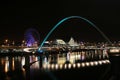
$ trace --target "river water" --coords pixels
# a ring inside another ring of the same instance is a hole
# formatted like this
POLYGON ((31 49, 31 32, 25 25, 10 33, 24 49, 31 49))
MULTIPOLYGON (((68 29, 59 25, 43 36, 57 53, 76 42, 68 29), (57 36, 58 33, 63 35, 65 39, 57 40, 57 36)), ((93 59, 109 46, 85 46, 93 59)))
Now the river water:
MULTIPOLYGON (((56 71, 63 71, 68 70, 81 68, 85 67, 89 67, 97 66, 110 63, 109 62, 108 57, 106 54, 93 54, 92 52, 89 54, 85 52, 70 52, 66 53, 62 53, 58 54, 59 53, 53 54, 45 55, 47 54, 39 55, 30 55, 14 56, 0 56, 0 80, 30 80, 34 79, 35 80, 35 77, 38 77, 39 73, 40 75, 45 77, 41 80, 46 79, 44 74, 45 74, 46 72, 47 70, 47 74, 49 74, 52 79, 56 80, 55 76, 51 75, 51 71, 52 72, 55 74, 58 74, 58 72, 56 73, 56 71), (43 74, 41 74, 42 72, 43 74)), ((37 80, 38 78, 36 79, 37 80)))

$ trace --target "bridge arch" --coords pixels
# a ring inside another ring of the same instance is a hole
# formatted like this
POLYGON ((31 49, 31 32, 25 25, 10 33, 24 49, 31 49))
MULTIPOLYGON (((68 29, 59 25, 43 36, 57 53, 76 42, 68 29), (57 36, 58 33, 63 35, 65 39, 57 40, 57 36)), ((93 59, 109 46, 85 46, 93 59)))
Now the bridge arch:
POLYGON ((80 16, 70 16, 68 17, 67 17, 59 21, 49 32, 42 42, 38 49, 38 51, 41 50, 41 49, 45 42, 51 34, 59 25, 68 20, 73 18, 77 18, 81 19, 85 21, 94 27, 106 40, 111 44, 111 42, 105 34, 93 23, 89 20, 80 16))

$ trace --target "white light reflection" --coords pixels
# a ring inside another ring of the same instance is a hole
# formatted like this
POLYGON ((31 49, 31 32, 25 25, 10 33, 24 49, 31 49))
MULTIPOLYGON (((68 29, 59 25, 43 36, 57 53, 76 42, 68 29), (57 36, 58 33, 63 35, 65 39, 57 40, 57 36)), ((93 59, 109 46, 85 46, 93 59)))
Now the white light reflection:
POLYGON ((58 69, 58 64, 56 64, 55 67, 55 69, 58 69))
POLYGON ((23 67, 25 64, 25 57, 22 57, 21 63, 21 67, 24 72, 25 72, 25 69, 23 67))
POLYGON ((25 64, 25 57, 22 57, 22 60, 21 63, 23 67, 25 64))
POLYGON ((105 60, 101 62, 103 62, 105 65, 106 61, 105 60))
POLYGON ((44 61, 44 64, 48 64, 47 58, 45 56, 43 63, 44 61))
POLYGON ((77 63, 77 67, 79 68, 80 67, 80 63, 77 63))
POLYGON ((98 62, 96 61, 93 63, 96 65, 98 65, 98 62))
POLYGON ((108 60, 105 61, 108 63, 110 63, 110 61, 108 60))
POLYGON ((102 61, 98 61, 99 64, 102 65, 102 61))
POLYGON ((82 67, 85 67, 85 63, 82 63, 82 67))
POLYGON ((94 62, 90 62, 90 65, 93 66, 94 66, 94 62))
POLYGON ((71 64, 68 64, 68 68, 70 69, 71 68, 71 64))
POLYGON ((64 66, 65 70, 67 68, 67 64, 65 64, 64 66))
POLYGON ((73 64, 73 68, 77 67, 76 66, 76 64, 73 64))
POLYGON ((74 64, 76 63, 72 64, 44 64, 43 67, 45 70, 46 68, 54 70, 54 69, 58 70, 56 69, 69 69, 73 68, 71 67, 76 68, 77 65, 77 68, 84 67, 96 66, 101 65, 104 63, 109 63, 109 60, 101 60, 97 61, 87 62, 78 63, 74 64))
POLYGON ((86 66, 90 66, 90 63, 88 62, 86 62, 86 66))

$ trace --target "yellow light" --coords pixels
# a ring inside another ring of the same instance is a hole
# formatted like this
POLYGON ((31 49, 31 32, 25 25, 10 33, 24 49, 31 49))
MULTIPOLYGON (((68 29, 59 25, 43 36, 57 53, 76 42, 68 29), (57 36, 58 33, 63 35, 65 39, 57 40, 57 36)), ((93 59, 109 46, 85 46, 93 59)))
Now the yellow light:
POLYGON ((43 67, 45 70, 47 68, 46 64, 44 64, 43 67))
POLYGON ((110 49, 110 52, 113 53, 119 53, 120 51, 120 50, 115 48, 116 49, 110 49))
MULTIPOLYGON (((15 69, 14 58, 12 58, 12 70, 14 70, 15 69)), ((23 65, 22 64, 22 66, 23 66, 23 65)))
POLYGON ((64 68, 63 67, 62 63, 61 65, 60 63, 60 69, 64 68))
POLYGON ((51 66, 52 70, 53 69, 55 65, 53 63, 51 66))
POLYGON ((73 68, 77 67, 76 66, 76 64, 73 64, 73 68))
POLYGON ((9 64, 8 60, 5 64, 5 72, 8 72, 9 68, 9 64))
POLYGON ((49 65, 48 63, 47 68, 50 69, 50 64, 49 65))

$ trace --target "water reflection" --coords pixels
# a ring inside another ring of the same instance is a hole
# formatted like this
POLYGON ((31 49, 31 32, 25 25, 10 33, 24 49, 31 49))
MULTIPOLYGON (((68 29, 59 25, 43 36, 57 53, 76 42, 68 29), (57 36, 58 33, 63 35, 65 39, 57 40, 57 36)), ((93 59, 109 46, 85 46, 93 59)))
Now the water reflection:
POLYGON ((21 56, 16 57, 8 56, 4 56, 6 57, 1 57, 0 60, 0 67, 1 65, 0 70, 0 75, 1 73, 0 79, 4 80, 8 80, 15 79, 15 77, 19 78, 20 79, 24 79, 23 76, 24 78, 25 70, 21 67, 24 65, 25 57, 19 57, 21 56))
POLYGON ((105 52, 106 51, 82 51, 80 52, 72 52, 57 54, 58 53, 54 54, 47 55, 45 54, 41 55, 37 56, 38 55, 24 56, 11 56, 1 57, 0 60, 0 68, 1 72, 0 73, 5 75, 3 77, 7 80, 15 79, 19 80, 17 79, 28 80, 30 79, 30 75, 34 74, 34 71, 43 70, 48 69, 46 70, 50 70, 67 69, 76 68, 92 66, 100 65, 104 64, 109 63, 108 56, 105 52))

